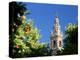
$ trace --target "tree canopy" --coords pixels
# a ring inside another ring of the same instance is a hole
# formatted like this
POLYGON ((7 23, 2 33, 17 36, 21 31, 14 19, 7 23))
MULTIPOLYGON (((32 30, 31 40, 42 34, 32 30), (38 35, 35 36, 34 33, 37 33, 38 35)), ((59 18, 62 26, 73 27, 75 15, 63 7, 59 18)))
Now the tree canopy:
POLYGON ((62 53, 63 54, 67 55, 72 54, 78 54, 78 26, 75 24, 69 24, 66 29, 65 34, 66 36, 64 40, 64 49, 62 53))
MULTIPOLYGON (((43 56, 51 55, 49 54, 50 52, 49 48, 47 44, 42 44, 38 42, 40 37, 41 37, 39 30, 38 31, 37 27, 34 26, 32 21, 28 21, 30 20, 26 19, 26 15, 25 12, 28 11, 26 7, 25 8, 25 4, 18 2, 20 3, 15 2, 11 2, 9 5, 9 10, 10 10, 9 14, 10 12, 9 19, 10 19, 9 24, 9 56, 15 58, 28 57, 43 56)), ((28 12, 27 13, 28 15, 28 12)))

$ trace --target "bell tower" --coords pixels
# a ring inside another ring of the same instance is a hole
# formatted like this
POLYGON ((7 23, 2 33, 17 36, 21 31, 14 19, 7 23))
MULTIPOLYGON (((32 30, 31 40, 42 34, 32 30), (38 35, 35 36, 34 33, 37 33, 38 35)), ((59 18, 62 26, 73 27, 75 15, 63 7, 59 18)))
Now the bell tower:
POLYGON ((52 55, 56 55, 58 50, 61 50, 63 45, 62 36, 60 29, 59 20, 58 16, 56 16, 55 19, 53 28, 53 32, 51 34, 51 38, 50 36, 51 43, 52 55))

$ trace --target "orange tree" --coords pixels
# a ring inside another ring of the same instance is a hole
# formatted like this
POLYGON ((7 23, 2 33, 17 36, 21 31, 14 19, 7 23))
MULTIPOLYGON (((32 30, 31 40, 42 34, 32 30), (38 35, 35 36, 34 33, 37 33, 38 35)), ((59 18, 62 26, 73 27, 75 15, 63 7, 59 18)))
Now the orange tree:
MULTIPOLYGON (((44 44, 40 44, 39 41, 38 43, 40 36, 39 32, 37 28, 33 26, 33 22, 32 21, 28 21, 28 19, 26 22, 26 19, 21 17, 22 19, 22 23, 17 30, 17 34, 15 34, 15 38, 13 44, 14 42, 13 50, 12 54, 14 58, 21 57, 29 57, 40 56, 44 56, 49 55, 47 54, 51 51, 48 51, 47 47, 48 46, 44 44)), ((23 17, 25 17, 24 15, 23 17)))
MULTIPOLYGON (((26 12, 28 11, 26 7, 24 6, 26 5, 20 2, 19 3, 17 2, 10 2, 9 5, 9 56, 12 57, 12 55, 13 45, 14 45, 13 41, 15 38, 15 34, 18 34, 16 32, 18 27, 22 24, 21 18, 18 16, 23 16, 25 13, 26 12)), ((28 14, 27 12, 26 14, 28 14)))
POLYGON ((10 10, 9 8, 10 11, 9 20, 10 18, 9 27, 9 56, 14 58, 25 57, 30 57, 39 56, 43 56, 50 55, 50 51, 48 46, 46 45, 48 44, 41 44, 38 42, 40 37, 40 36, 39 32, 37 28, 33 26, 33 22, 32 21, 28 21, 28 19, 26 19, 25 15, 26 11, 28 15, 28 13, 27 9, 26 9, 24 4, 15 2, 11 2, 9 5, 10 10))

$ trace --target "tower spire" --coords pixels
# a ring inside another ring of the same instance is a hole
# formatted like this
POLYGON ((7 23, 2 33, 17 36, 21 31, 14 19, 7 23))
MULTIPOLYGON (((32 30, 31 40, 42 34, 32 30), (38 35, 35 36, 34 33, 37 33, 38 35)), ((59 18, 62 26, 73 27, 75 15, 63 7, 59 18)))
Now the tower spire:
POLYGON ((53 51, 52 55, 56 55, 58 50, 60 50, 61 49, 63 44, 61 43, 63 43, 62 39, 62 35, 60 31, 59 19, 57 15, 55 18, 53 30, 53 34, 51 34, 51 48, 53 51))
POLYGON ((60 32, 60 29, 59 20, 58 16, 55 17, 54 28, 54 32, 60 32))

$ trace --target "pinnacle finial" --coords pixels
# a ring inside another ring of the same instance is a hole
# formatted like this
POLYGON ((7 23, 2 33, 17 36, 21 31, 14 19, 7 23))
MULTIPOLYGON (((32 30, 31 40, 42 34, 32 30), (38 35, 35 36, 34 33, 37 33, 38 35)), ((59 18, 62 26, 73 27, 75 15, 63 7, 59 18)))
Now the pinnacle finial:
POLYGON ((55 17, 58 18, 58 16, 55 17))

